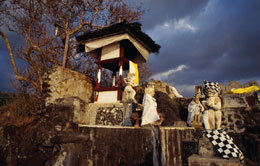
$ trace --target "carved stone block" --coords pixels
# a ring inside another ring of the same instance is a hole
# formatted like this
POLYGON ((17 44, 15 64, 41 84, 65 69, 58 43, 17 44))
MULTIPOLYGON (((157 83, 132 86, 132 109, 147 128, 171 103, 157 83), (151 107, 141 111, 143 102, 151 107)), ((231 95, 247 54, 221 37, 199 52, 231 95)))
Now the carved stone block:
POLYGON ((216 157, 209 157, 201 156, 193 154, 193 155, 188 158, 188 166, 244 166, 244 163, 242 163, 237 159, 233 158, 229 159, 224 159, 216 157))
POLYGON ((214 155, 214 151, 213 146, 209 139, 203 136, 203 137, 199 139, 199 143, 198 152, 200 156, 211 157, 215 156, 214 155))

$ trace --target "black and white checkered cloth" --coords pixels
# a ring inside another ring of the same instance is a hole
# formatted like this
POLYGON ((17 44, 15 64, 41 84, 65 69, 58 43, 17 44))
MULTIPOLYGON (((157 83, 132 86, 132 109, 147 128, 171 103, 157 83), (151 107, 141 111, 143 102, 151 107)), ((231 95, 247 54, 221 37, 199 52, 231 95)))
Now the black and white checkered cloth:
POLYGON ((219 154, 220 155, 224 158, 230 159, 228 158, 232 157, 239 158, 239 159, 242 163, 244 161, 244 157, 242 151, 233 143, 233 139, 223 130, 219 129, 221 130, 213 129, 215 130, 204 130, 204 135, 210 140, 213 145, 214 149, 216 149, 219 154))
POLYGON ((204 93, 209 90, 209 89, 214 90, 218 93, 220 93, 220 88, 219 83, 215 82, 212 82, 204 80, 204 84, 203 91, 204 93))

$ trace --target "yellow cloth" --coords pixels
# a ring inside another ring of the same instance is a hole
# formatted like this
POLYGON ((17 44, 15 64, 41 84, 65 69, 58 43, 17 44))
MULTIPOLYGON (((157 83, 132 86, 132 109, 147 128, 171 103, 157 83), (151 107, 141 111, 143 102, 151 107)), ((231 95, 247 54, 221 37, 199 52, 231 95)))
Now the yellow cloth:
POLYGON ((249 86, 251 87, 244 88, 240 88, 229 91, 228 93, 237 94, 245 93, 249 93, 253 91, 257 91, 260 89, 256 86, 249 86))
POLYGON ((138 65, 135 63, 131 61, 129 61, 129 73, 134 73, 135 74, 135 78, 134 83, 135 81, 136 85, 139 85, 139 78, 138 65))

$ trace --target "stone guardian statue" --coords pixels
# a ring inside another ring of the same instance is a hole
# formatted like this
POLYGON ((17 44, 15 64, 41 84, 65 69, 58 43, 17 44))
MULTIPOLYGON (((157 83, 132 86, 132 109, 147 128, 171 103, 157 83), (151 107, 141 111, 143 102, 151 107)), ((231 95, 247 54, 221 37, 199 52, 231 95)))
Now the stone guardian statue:
POLYGON ((221 100, 218 95, 219 95, 220 91, 220 87, 219 87, 218 83, 214 82, 204 81, 204 85, 203 92, 205 95, 205 100, 202 101, 202 104, 205 110, 203 113, 203 120, 205 128, 206 129, 221 129, 222 114, 221 109, 221 100))
POLYGON ((134 81, 135 77, 135 74, 131 73, 128 73, 127 78, 124 78, 124 83, 125 81, 126 86, 124 90, 123 98, 122 99, 123 102, 132 103, 137 103, 136 98, 135 100, 136 91, 132 88, 135 86, 136 86, 134 81))

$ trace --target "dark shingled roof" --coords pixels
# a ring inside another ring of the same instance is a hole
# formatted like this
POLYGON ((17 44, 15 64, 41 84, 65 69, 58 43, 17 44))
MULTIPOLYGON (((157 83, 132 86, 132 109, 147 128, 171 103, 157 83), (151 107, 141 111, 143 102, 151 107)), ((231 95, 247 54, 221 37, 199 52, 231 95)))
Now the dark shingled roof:
MULTIPOLYGON (((137 22, 133 23, 131 23, 121 22, 105 28, 84 34, 80 36, 77 36, 76 39, 78 42, 83 43, 96 38, 103 37, 120 34, 127 33, 129 33, 131 36, 140 41, 145 45, 145 47, 152 51, 154 53, 158 53, 160 48, 160 45, 156 44, 148 35, 141 31, 141 24, 137 22)), ((78 52, 82 52, 84 51, 84 47, 81 43, 81 45, 79 45, 78 52)))

